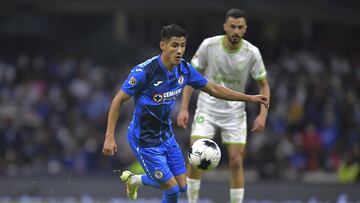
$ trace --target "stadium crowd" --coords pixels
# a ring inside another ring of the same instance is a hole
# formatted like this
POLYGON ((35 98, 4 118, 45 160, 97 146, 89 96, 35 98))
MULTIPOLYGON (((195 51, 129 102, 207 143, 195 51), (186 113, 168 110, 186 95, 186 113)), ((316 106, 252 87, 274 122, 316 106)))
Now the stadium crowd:
MULTIPOLYGON (((125 168, 136 159, 132 156, 126 140, 126 128, 132 117, 132 102, 127 102, 122 110, 117 133, 119 150, 117 156, 110 161, 101 154, 106 126, 106 116, 112 97, 127 75, 131 63, 124 62, 120 64, 104 65, 98 64, 87 58, 41 54, 36 55, 19 53, 15 58, 0 56, 0 175, 16 176, 21 175, 48 174, 52 175, 69 173, 82 174, 100 173, 108 170, 125 168)), ((340 182, 359 182, 360 142, 360 55, 349 55, 334 51, 324 52, 303 48, 283 48, 281 53, 276 56, 264 58, 269 75, 272 97, 266 130, 262 135, 253 134, 248 136, 248 142, 245 168, 255 170, 264 178, 276 178, 295 179, 304 172, 315 172, 319 171, 338 172, 340 182), (353 176, 346 175, 350 169, 356 172, 353 176)), ((186 153, 189 138, 188 132, 181 130, 173 123, 178 140, 186 153)), ((258 109, 257 105, 248 105, 250 126, 258 109)), ((249 84, 248 92, 256 92, 254 84, 249 84)), ((196 104, 192 102, 193 110, 196 104)))

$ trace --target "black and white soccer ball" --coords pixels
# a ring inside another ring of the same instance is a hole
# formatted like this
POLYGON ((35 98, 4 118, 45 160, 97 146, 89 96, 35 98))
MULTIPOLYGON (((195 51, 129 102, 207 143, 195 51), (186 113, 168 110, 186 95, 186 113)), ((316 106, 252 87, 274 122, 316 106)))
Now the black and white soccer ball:
POLYGON ((195 141, 191 146, 188 153, 188 158, 191 165, 197 169, 205 171, 214 169, 219 164, 221 157, 221 152, 219 146, 213 141, 209 139, 203 138, 195 141))

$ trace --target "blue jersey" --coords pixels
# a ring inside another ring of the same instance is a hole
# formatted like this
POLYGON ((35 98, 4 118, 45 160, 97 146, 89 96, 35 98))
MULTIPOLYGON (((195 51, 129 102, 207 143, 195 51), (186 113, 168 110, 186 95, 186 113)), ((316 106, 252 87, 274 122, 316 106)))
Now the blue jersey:
POLYGON ((132 69, 127 79, 122 86, 122 90, 127 94, 134 97, 135 107, 133 117, 128 130, 128 138, 135 142, 134 144, 141 147, 153 147, 159 145, 173 135, 170 115, 175 103, 175 98, 180 95, 183 88, 187 85, 189 85, 196 89, 204 87, 207 83, 207 79, 200 74, 188 63, 183 59, 180 64, 175 66, 171 72, 168 71, 162 62, 160 56, 156 56, 138 65, 132 69))

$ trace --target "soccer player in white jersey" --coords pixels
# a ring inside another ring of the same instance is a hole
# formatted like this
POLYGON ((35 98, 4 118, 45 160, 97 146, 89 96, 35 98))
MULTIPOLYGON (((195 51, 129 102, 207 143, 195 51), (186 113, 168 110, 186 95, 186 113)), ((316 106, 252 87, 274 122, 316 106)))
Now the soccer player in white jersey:
MULTIPOLYGON (((236 91, 244 92, 247 79, 249 75, 256 80, 261 93, 270 98, 270 90, 266 76, 267 74, 259 49, 243 38, 247 30, 246 17, 245 13, 240 9, 233 9, 229 10, 226 14, 226 18, 223 27, 226 34, 205 39, 201 44, 193 58, 191 63, 210 80, 236 91)), ((230 180, 230 203, 237 203, 242 202, 244 194, 243 158, 246 141, 247 133, 245 102, 238 102, 221 100, 201 92, 198 99, 196 111, 192 126, 191 135, 191 143, 200 138, 213 138, 217 128, 220 128, 221 132, 222 143, 226 145, 229 158, 229 166, 231 175, 230 180)), ((190 203, 195 203, 198 198, 202 172, 188 165, 188 185, 187 196, 190 203)), ((188 86, 183 91, 181 107, 177 120, 179 126, 185 128, 189 119, 188 106, 192 88, 188 86)), ((260 132, 264 130, 268 109, 261 106, 259 115, 255 118, 251 132, 260 132)))

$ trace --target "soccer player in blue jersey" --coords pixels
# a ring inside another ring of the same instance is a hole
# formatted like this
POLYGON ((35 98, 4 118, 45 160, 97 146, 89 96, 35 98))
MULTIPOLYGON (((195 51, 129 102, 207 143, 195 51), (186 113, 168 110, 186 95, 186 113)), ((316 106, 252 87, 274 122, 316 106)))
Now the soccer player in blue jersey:
POLYGON ((185 192, 187 188, 186 177, 186 169, 184 160, 181 150, 174 137, 170 117, 171 111, 174 106, 176 97, 180 95, 183 88, 187 85, 205 92, 215 97, 226 100, 241 101, 245 101, 261 103, 267 106, 267 97, 262 95, 248 95, 236 92, 224 87, 215 84, 202 76, 188 63, 182 59, 185 50, 186 42, 186 33, 179 25, 171 24, 162 28, 161 35, 160 47, 162 51, 160 55, 154 57, 134 67, 131 71, 128 77, 114 98, 111 104, 108 116, 108 122, 103 149, 103 154, 107 156, 113 156, 117 151, 117 147, 114 136, 116 124, 119 117, 119 112, 122 104, 133 96, 134 98, 135 108, 132 120, 128 129, 128 142, 140 163, 146 172, 144 175, 136 175, 128 171, 124 171, 119 178, 126 183, 128 199, 137 199, 137 190, 140 185, 152 186, 163 190, 163 203, 176 203, 178 198, 179 192, 185 192))

